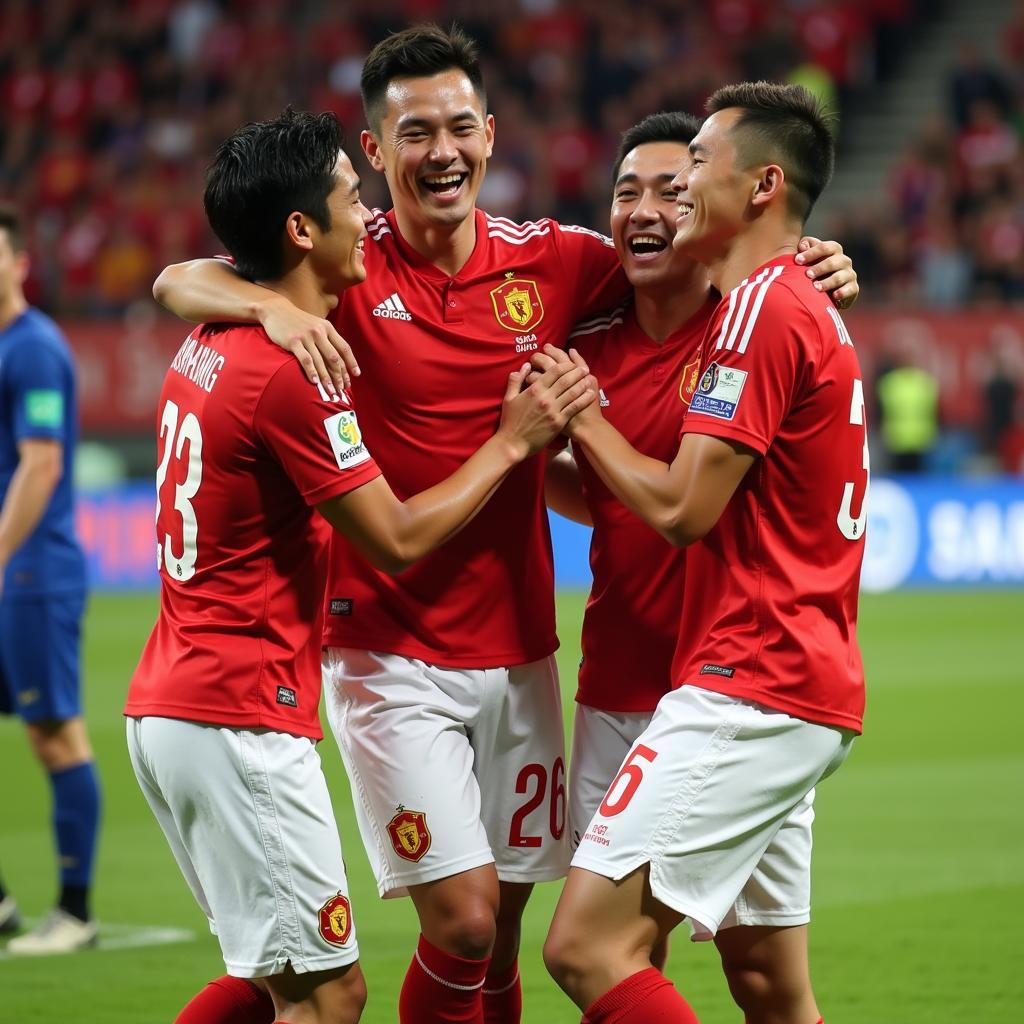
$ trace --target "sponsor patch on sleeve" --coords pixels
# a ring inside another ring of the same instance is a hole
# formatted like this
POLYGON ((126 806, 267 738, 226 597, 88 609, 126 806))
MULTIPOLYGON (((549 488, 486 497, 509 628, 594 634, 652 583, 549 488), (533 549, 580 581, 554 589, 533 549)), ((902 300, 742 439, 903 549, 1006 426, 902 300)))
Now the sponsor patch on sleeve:
POLYGON ((703 414, 726 420, 733 420, 737 409, 748 373, 729 366, 723 366, 716 362, 712 362, 703 373, 690 404, 690 412, 703 414))
POLYGON ((58 429, 63 425, 64 413, 64 395, 58 390, 50 390, 30 390, 25 393, 25 419, 30 426, 54 429, 58 429))
POLYGON ((340 469, 348 469, 368 461, 371 456, 362 439, 355 412, 348 410, 344 410, 324 420, 324 425, 340 469))

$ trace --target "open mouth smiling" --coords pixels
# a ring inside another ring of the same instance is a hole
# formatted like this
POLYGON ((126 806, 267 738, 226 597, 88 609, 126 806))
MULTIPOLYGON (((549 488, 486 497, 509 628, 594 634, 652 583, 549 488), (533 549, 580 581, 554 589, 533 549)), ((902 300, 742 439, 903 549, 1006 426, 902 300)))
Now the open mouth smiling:
POLYGON ((468 172, 448 172, 441 174, 424 175, 420 180, 423 186, 431 193, 441 197, 452 196, 458 193, 464 181, 468 179, 468 172))

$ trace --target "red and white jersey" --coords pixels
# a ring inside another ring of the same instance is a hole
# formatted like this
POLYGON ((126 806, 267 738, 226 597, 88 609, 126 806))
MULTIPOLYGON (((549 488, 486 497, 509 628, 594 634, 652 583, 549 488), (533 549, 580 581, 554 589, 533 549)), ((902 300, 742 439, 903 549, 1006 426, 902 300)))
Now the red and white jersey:
POLYGON ((217 324, 197 327, 180 348, 165 378, 158 411, 157 556, 161 579, 160 614, 130 685, 125 713, 131 717, 160 716, 245 728, 261 727, 319 740, 320 648, 329 527, 312 506, 361 486, 380 474, 360 436, 359 424, 347 400, 333 401, 306 380, 298 363, 254 327, 217 324))
MULTIPOLYGON (((545 220, 520 225, 476 211, 476 246, 467 264, 451 278, 414 251, 400 236, 393 211, 372 221, 365 249, 366 282, 342 294, 333 322, 352 345, 363 372, 354 385, 361 423, 376 460, 397 495, 404 499, 447 478, 496 430, 508 375, 546 343, 563 345, 574 324, 585 315, 614 306, 629 290, 610 241, 595 233, 545 220)), ((484 668, 525 663, 545 657, 556 648, 551 543, 543 499, 544 458, 533 458, 518 466, 469 525, 437 550, 395 578, 376 570, 340 537, 332 541, 324 644, 399 654, 443 666, 484 668)))
MULTIPOLYGON (((673 546, 622 504, 601 480, 581 448, 574 448, 585 497, 594 525, 589 556, 593 581, 584 616, 581 641, 583 654, 576 701, 609 712, 651 712, 670 687, 672 659, 678 636, 686 551, 673 546)), ((716 293, 686 324, 659 344, 646 335, 637 322, 632 304, 580 325, 569 340, 584 355, 601 388, 602 414, 640 453, 670 463, 678 450, 680 426, 698 379, 700 344, 719 299, 716 293)))
POLYGON ((688 549, 680 638, 673 668, 674 685, 689 684, 743 698, 809 721, 860 731, 864 706, 864 675, 856 634, 859 579, 864 547, 868 461, 862 376, 850 336, 829 299, 817 290, 789 254, 765 264, 723 299, 710 325, 702 349, 701 375, 682 430, 739 441, 760 454, 711 532, 688 549))

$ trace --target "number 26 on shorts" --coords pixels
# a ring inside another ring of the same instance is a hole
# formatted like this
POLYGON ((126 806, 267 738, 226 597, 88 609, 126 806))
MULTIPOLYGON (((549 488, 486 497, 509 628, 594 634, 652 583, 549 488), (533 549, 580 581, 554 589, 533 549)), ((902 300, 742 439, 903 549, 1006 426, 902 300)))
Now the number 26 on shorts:
POLYGON ((643 767, 638 763, 641 759, 652 764, 658 755, 657 751, 643 744, 638 744, 629 755, 618 774, 609 787, 598 813, 604 817, 614 817, 626 809, 643 780, 643 767))

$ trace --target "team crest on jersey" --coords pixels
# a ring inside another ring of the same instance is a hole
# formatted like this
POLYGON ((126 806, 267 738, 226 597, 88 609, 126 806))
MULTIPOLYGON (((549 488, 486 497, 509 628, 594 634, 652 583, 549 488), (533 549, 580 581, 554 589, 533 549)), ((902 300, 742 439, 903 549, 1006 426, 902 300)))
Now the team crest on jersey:
POLYGON ((697 386, 699 372, 700 358, 699 356, 692 362, 687 364, 682 371, 679 388, 679 396, 684 405, 689 406, 697 386))
POLYGON ((431 836, 425 822, 425 812, 408 810, 399 806, 398 812, 388 823, 387 830, 395 852, 404 859, 413 862, 419 862, 428 851, 431 845, 431 836))
POLYGON ((536 282, 532 280, 510 277, 501 285, 489 292, 498 323, 503 327, 519 334, 531 330, 540 323, 544 315, 544 307, 536 282))
POLYGON ((349 900, 340 893, 326 901, 319 911, 319 931, 324 940, 332 945, 341 946, 345 944, 351 936, 353 923, 349 900))

